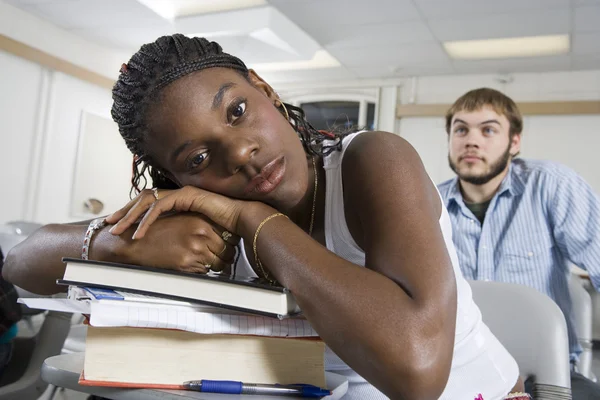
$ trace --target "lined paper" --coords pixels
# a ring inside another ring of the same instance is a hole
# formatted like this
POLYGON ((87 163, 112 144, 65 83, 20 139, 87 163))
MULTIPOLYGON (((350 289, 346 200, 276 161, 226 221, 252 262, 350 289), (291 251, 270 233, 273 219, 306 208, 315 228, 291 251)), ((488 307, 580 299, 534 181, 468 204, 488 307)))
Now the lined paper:
POLYGON ((97 327, 117 327, 121 326, 151 328, 175 329, 204 334, 240 334, 281 337, 303 337, 318 336, 307 320, 297 318, 281 319, 242 314, 219 312, 206 312, 211 307, 189 307, 146 303, 127 301, 92 301, 91 306, 90 325, 97 327))

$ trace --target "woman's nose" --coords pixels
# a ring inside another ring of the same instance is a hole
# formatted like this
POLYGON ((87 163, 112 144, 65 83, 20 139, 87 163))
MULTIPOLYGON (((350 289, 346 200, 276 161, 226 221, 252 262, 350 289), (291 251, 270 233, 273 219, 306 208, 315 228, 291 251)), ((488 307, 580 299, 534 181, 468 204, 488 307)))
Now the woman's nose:
POLYGON ((247 165, 257 152, 259 147, 257 143, 246 138, 238 138, 240 137, 231 140, 227 147, 226 167, 229 173, 233 175, 237 173, 247 165))

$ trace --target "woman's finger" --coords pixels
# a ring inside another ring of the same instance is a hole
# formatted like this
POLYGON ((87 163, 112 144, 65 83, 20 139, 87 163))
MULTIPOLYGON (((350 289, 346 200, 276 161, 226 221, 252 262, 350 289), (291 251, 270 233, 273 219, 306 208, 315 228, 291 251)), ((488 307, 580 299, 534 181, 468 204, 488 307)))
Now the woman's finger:
POLYGON ((179 271, 193 273, 203 274, 207 274, 209 270, 206 266, 206 265, 200 262, 201 261, 196 261, 196 262, 192 264, 178 269, 179 271))
POLYGON ((119 235, 122 233, 132 225, 136 223, 140 218, 152 205, 156 201, 153 196, 143 196, 137 203, 133 205, 125 215, 110 229, 110 233, 114 235, 119 235))
POLYGON ((226 230, 219 230, 215 228, 213 228, 218 235, 219 235, 222 240, 229 244, 233 246, 237 245, 239 243, 240 237, 237 235, 230 232, 226 230))
POLYGON ((236 246, 233 246, 228 243, 226 243, 223 248, 217 255, 217 257, 226 263, 230 263, 234 261, 236 253, 236 246))
POLYGON ((174 202, 177 195, 173 194, 174 195, 168 195, 163 198, 159 200, 154 201, 147 210, 144 216, 140 222, 137 228, 132 237, 134 240, 142 238, 152 223, 156 221, 161 214, 170 211, 174 209, 174 202))
POLYGON ((116 223, 122 218, 126 215, 130 208, 138 201, 139 197, 139 195, 133 199, 129 201, 126 205, 117 211, 116 211, 105 218, 106 223, 112 225, 116 223))

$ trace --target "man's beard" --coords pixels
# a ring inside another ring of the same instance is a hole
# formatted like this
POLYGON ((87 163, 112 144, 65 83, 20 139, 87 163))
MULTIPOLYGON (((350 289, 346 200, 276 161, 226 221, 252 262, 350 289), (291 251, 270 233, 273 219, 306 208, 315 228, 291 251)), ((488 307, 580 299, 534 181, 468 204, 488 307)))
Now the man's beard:
POLYGON ((511 158, 510 151, 510 143, 509 146, 499 159, 497 161, 490 165, 489 172, 478 175, 473 175, 461 174, 458 169, 457 165, 451 160, 450 155, 448 155, 448 159, 450 168, 456 173, 461 180, 474 185, 482 185, 487 183, 494 178, 501 174, 506 168, 511 158))

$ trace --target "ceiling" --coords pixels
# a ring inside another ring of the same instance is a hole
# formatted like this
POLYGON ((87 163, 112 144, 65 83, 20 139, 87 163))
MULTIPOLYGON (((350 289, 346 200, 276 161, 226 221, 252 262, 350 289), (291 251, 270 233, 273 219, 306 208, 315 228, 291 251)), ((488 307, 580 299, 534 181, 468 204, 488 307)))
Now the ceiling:
POLYGON ((591 69, 600 69, 600 0, 258 0, 254 0, 249 8, 194 14, 195 10, 204 10, 208 4, 232 4, 232 0, 4 0, 5 2, 37 16, 77 35, 116 50, 134 52, 142 44, 165 34, 180 32, 188 34, 203 33, 220 42, 226 51, 237 55, 269 80, 292 82, 381 78, 449 74, 532 72, 591 69), (554 56, 485 60, 452 60, 441 45, 445 41, 546 35, 570 34, 571 48, 569 54, 554 56), (151 3, 162 5, 169 1, 186 11, 165 17, 150 7, 151 3), (331 56, 327 67, 312 69, 305 68, 318 51, 331 56), (261 63, 304 61, 304 67, 282 70, 261 63))

